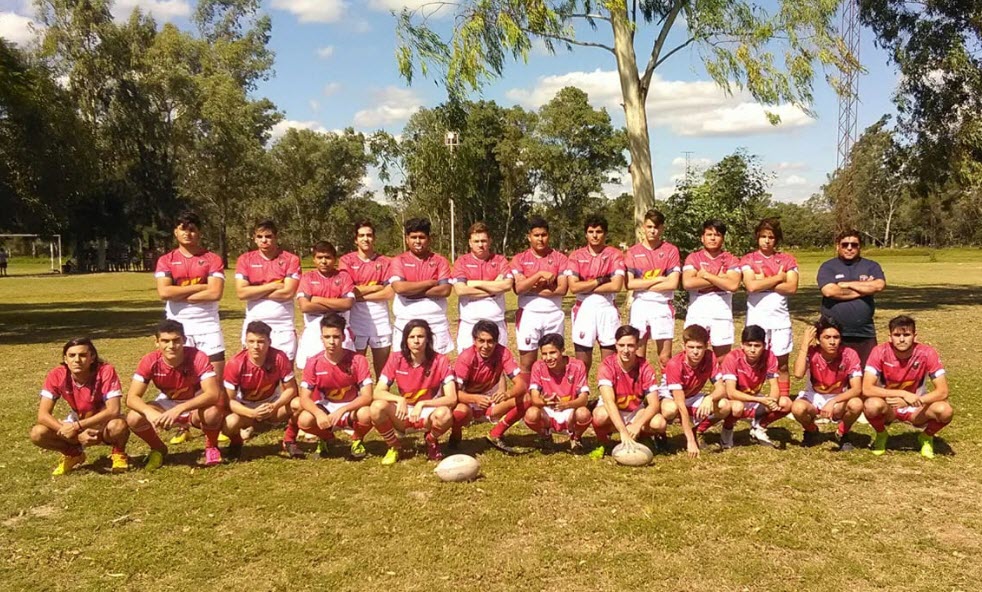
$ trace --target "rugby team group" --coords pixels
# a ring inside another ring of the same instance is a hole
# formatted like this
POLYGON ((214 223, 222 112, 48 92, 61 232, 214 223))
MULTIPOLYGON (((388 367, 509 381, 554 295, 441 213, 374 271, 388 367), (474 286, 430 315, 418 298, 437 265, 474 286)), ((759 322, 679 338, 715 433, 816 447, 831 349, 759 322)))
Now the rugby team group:
POLYGON ((853 450, 849 430, 862 414, 875 431, 872 454, 887 452, 887 424, 900 420, 918 428, 921 455, 934 457, 934 436, 952 420, 945 370, 935 349, 916 341, 915 321, 905 314, 889 320, 889 341, 878 345, 873 321, 876 294, 887 286, 880 265, 861 256, 861 238, 856 231, 843 231, 836 239, 837 256, 822 265, 817 276, 822 295, 820 317, 806 329, 792 365, 793 336, 788 300, 798 290, 799 272, 795 257, 778 249, 782 236, 779 220, 763 219, 755 229, 757 249, 739 259, 725 250, 726 224, 716 219, 703 223, 702 249, 681 260, 678 248, 663 239, 665 216, 653 209, 645 215, 642 240, 624 252, 607 244, 607 220, 589 216, 584 225, 586 245, 566 255, 550 247, 548 222, 540 217, 529 220, 528 249, 509 260, 493 251, 488 226, 475 222, 468 231, 468 252, 451 264, 430 248, 430 222, 419 217, 404 222, 406 251, 391 258, 376 252, 373 222, 361 220, 354 228, 356 250, 340 257, 332 243, 321 241, 311 247, 314 269, 302 274, 300 257, 279 247, 276 224, 267 220, 254 226, 255 249, 236 259, 235 291, 246 307, 241 350, 227 361, 218 312, 226 278, 222 258, 201 246, 201 220, 191 211, 179 215, 173 232, 179 246, 156 261, 155 282, 167 316, 155 329, 156 348, 139 361, 125 397, 115 368, 101 359, 92 340, 81 336, 65 343, 62 362, 47 374, 30 440, 36 445, 63 455, 53 474, 62 475, 85 462, 85 446, 109 444, 112 472, 128 471, 127 441, 131 431, 151 448, 144 469, 157 470, 168 456, 161 432, 176 429, 171 444, 183 442, 191 425, 204 433, 204 465, 239 458, 255 424, 286 422, 281 449, 292 458, 306 456, 297 441, 301 431, 318 438, 318 453, 327 457, 339 433, 348 433, 350 459, 366 457, 365 438, 374 428, 389 447, 381 464, 397 463, 406 431, 423 431, 428 459, 442 459, 440 438, 449 431, 448 449, 460 447, 464 427, 479 420, 493 423, 486 441, 508 454, 517 451, 504 441, 505 430, 521 421, 545 440, 564 433, 573 452, 584 452, 583 435, 591 428, 597 441, 588 454, 599 459, 609 452, 615 431, 623 444, 668 450, 667 426, 679 422, 689 457, 708 447, 707 430, 722 423, 715 448, 732 448, 736 422, 748 419, 750 442, 774 447, 767 426, 791 413, 803 428, 802 446, 813 446, 825 440, 818 426, 822 419, 837 423, 833 438, 839 450, 853 450), (673 356, 675 291, 681 287, 689 296, 680 352, 673 356), (736 349, 731 296, 743 285, 747 293, 746 325, 736 349), (504 294, 510 290, 519 298, 514 330, 517 359, 508 347, 504 294), (566 354, 564 297, 568 292, 576 296, 571 315, 572 355, 566 354), (447 299, 453 290, 459 299, 459 323, 455 344, 451 336, 447 299), (623 324, 614 296, 629 290, 629 323, 623 324), (589 381, 595 345, 601 353, 594 391, 589 381), (297 341, 293 304, 298 303, 306 326, 297 341), (804 389, 792 400, 790 375, 806 379, 804 389), (64 421, 53 414, 59 398, 72 409, 64 421), (646 360, 649 342, 658 356, 655 367, 646 360), (160 394, 145 400, 151 384, 160 394))

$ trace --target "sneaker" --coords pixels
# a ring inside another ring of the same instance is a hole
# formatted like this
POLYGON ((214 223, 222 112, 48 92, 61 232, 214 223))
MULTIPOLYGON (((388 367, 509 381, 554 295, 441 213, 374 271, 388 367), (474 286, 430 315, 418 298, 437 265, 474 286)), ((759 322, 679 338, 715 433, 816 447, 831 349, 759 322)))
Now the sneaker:
POLYGON ((221 464, 222 460, 221 453, 217 447, 206 447, 204 451, 204 465, 209 467, 221 464))
POLYGON ((306 454, 301 450, 298 444, 294 441, 289 442, 283 441, 282 446, 283 451, 292 459, 302 459, 306 458, 306 454))
POLYGON ((918 441, 921 446, 920 451, 921 456, 927 459, 933 459, 935 455, 933 444, 934 442, 934 437, 921 432, 918 436, 918 441))
POLYGON ((493 436, 489 434, 486 438, 487 442, 492 446, 502 452, 506 454, 512 455, 517 454, 517 451, 512 447, 508 445, 504 442, 502 438, 493 436))
POLYGON ((327 458, 330 453, 330 446, 328 441, 322 439, 317 441, 317 453, 320 458, 327 458))
POLYGON ((350 458, 354 460, 360 460, 364 458, 368 454, 362 440, 353 440, 350 445, 349 454, 350 458))
POLYGON ((540 448, 548 448, 553 446, 554 442, 553 438, 551 433, 538 433, 536 436, 536 445, 540 448))
POLYGON ((389 448, 382 460, 381 463, 384 466, 388 466, 393 465, 399 460, 400 452, 400 448, 389 448))
POLYGON ((447 446, 449 450, 457 450, 462 442, 462 433, 451 433, 451 434, 448 440, 447 446))
POLYGON ((725 450, 734 448, 734 427, 725 427, 725 426, 721 429, 720 438, 720 444, 721 448, 725 450))
POLYGON ((591 459, 598 460, 602 459, 606 454, 606 450, 604 445, 599 445, 588 454, 591 459))
POLYGON ((850 440, 848 433, 840 434, 837 431, 835 438, 838 445, 838 451, 843 452, 849 452, 854 451, 855 447, 850 440))
POLYGON ((427 449, 427 458, 432 461, 438 461, 443 460, 444 456, 440 449, 438 440, 435 439, 431 440, 427 439, 426 445, 427 449))
POLYGON ((76 467, 84 463, 86 458, 84 452, 74 456, 63 455, 61 460, 52 472, 52 476, 62 476, 72 471, 76 467))
POLYGON ((584 448, 582 441, 579 439, 569 439, 569 448, 570 452, 576 454, 580 454, 583 452, 584 448))
POLYGON ((166 455, 166 451, 151 450, 147 457, 147 460, 144 469, 147 471, 155 471, 161 467, 164 461, 166 455))
POLYGON ((242 455, 243 449, 243 442, 234 442, 230 443, 226 450, 226 456, 229 460, 236 461, 240 460, 242 455))
POLYGON ((815 430, 816 431, 805 431, 803 435, 802 442, 802 446, 808 448, 813 447, 821 443, 821 435, 819 431, 815 430))
POLYGON ((877 432, 873 440, 871 448, 872 448, 872 453, 877 456, 881 456, 885 454, 888 440, 888 434, 885 430, 881 432, 877 432))
POLYGON ((249 426, 240 430, 240 436, 245 442, 252 438, 255 434, 255 430, 253 426, 249 426))
POLYGON ((758 444, 758 445, 770 447, 776 447, 775 443, 770 439, 764 427, 760 426, 756 426, 751 428, 749 433, 751 440, 758 444))
POLYGON ((178 431, 178 433, 171 437, 168 443, 172 445, 177 445, 185 443, 190 437, 190 430, 186 428, 183 428, 178 431))
POLYGON ((656 434, 653 440, 654 451, 658 453, 666 453, 670 452, 670 445, 666 434, 656 434))
POLYGON ((219 444, 225 444, 230 442, 231 441, 229 437, 223 432, 220 432, 217 440, 219 444))
POLYGON ((111 461, 111 472, 115 474, 119 474, 127 472, 129 469, 129 461, 128 456, 124 453, 111 453, 110 457, 111 461))

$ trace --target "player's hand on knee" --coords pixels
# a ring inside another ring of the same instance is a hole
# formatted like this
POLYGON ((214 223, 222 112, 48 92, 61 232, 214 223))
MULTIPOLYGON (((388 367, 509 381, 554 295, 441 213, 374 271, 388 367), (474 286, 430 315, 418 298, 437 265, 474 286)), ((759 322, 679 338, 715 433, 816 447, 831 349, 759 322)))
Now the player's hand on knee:
POLYGON ((405 420, 407 416, 407 410, 408 406, 405 400, 399 400, 396 405, 395 418, 401 420, 405 420))
POLYGON ((80 431, 77 422, 63 422, 60 429, 57 432, 59 437, 66 440, 75 440, 80 431))
POLYGON ((84 430, 78 434, 78 442, 83 446, 90 446, 99 443, 100 439, 100 435, 98 430, 89 428, 84 430))
POLYGON ((704 399, 697 408, 696 419, 701 420, 705 419, 711 415, 713 411, 713 404, 711 400, 706 400, 704 399))
POLYGON ((486 410, 492 403, 493 400, 496 403, 501 401, 496 399, 500 393, 495 393, 494 400, 489 396, 484 396, 480 397, 476 404, 478 408, 482 410, 486 410))
POLYGON ((419 405, 415 405, 412 411, 409 415, 409 419, 413 422, 417 422, 421 415, 423 408, 419 405))

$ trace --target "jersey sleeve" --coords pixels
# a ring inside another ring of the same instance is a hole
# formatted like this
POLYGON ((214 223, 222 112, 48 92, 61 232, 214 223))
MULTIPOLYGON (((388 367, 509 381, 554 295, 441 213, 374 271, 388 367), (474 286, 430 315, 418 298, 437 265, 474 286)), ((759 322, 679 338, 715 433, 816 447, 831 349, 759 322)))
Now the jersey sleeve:
POLYGON ((731 253, 727 253, 728 257, 724 264, 726 267, 727 272, 732 271, 740 271, 741 267, 741 259, 735 256, 731 253))
POLYGON ((738 361, 737 355, 739 354, 736 350, 730 354, 727 354, 721 365, 721 378, 724 380, 731 380, 736 381, 737 377, 738 361))
POLYGON ((573 277, 577 279, 582 279, 581 271, 577 259, 573 257, 569 257, 563 273, 568 276, 573 277))
POLYGON ((301 262, 299 257, 294 254, 290 254, 285 277, 290 279, 299 280, 301 276, 301 262))
POLYGON ((462 386, 470 379, 470 369, 474 355, 474 347, 468 347, 457 357, 454 365, 453 370, 457 383, 462 386))
POLYGON ((353 278, 348 271, 340 271, 340 289, 341 297, 350 298, 354 298, 354 294, 355 286, 353 278))
POLYGON ((835 276, 836 274, 833 263, 834 260, 830 260, 823 263, 818 270, 816 278, 817 284, 820 289, 826 285, 830 284, 837 283, 835 276))
POLYGON ((389 356, 383 368, 378 377, 378 383, 390 386, 392 385, 396 376, 396 370, 398 366, 398 360, 401 359, 401 354, 395 353, 389 356))
POLYGON ((280 382, 284 384, 292 381, 295 377, 293 364, 285 353, 278 350, 275 362, 277 369, 277 373, 280 377, 280 382))
POLYGON ((513 355, 509 349, 503 347, 502 363, 502 367, 505 374, 510 378, 514 378, 520 374, 521 370, 516 361, 513 355))
POLYGON ((577 395, 589 392, 588 378, 585 365, 581 363, 575 365, 572 375, 571 386, 573 390, 577 395))
POLYGON ((693 270, 697 270, 699 267, 699 263, 697 253, 690 253, 685 259, 684 264, 682 268, 683 271, 693 270))
POLYGON ((466 283, 467 279, 467 274, 466 267, 464 263, 464 256, 462 256, 457 258, 453 265, 450 276, 455 283, 466 283))
MULTIPOLYGON (((842 359, 844 370, 850 378, 862 376, 862 371, 861 362, 858 353, 851 348, 843 348, 842 353, 842 359)), ((809 359, 811 359, 812 353, 812 348, 809 351, 809 359)), ((818 353, 818 348, 814 346, 814 351, 818 353)))
POLYGON ((388 277, 389 278, 393 260, 390 257, 380 256, 377 259, 379 266, 379 271, 380 283, 385 284, 389 283, 388 277))
POLYGON ((882 378, 883 375, 882 370, 882 358, 883 346, 878 346, 874 347, 867 359, 865 369, 865 373, 873 374, 878 377, 882 378))
POLYGON ((312 288, 309 274, 303 274, 300 279, 296 296, 297 299, 303 298, 310 299, 312 296, 312 288))
POLYGON ((784 253, 784 268, 785 272, 792 272, 798 273, 799 269, 798 264, 796 258, 792 254, 788 253, 784 253))
POLYGON ((447 357, 442 354, 437 354, 437 358, 434 362, 434 373, 440 380, 441 384, 446 384, 455 380, 455 375, 447 357))
POLYGON ((767 350, 767 357, 766 361, 767 365, 766 371, 766 375, 768 379, 777 378, 779 374, 778 369, 778 364, 777 357, 769 350, 767 350))
POLYGON ((397 281, 402 281, 406 279, 405 271, 403 267, 402 258, 397 256, 391 259, 389 267, 387 283, 391 283, 397 281))
POLYGON ((650 394, 656 391, 658 387, 658 381, 654 370, 650 364, 645 361, 642 364, 639 374, 639 380, 642 391, 646 394, 650 394))
POLYGON ((224 280, 225 279, 223 259, 215 253, 210 253, 209 262, 209 267, 208 271, 209 277, 216 277, 224 280))
POLYGON ((610 272, 611 276, 626 276, 626 268, 624 254, 617 249, 610 246, 611 250, 612 260, 610 272))
POLYGON ((316 369, 317 365, 316 361, 308 360, 303 371, 301 383, 301 387, 311 391, 316 391, 317 384, 316 369))
POLYGON ((225 366, 223 372, 223 384, 226 389, 234 390, 238 388, 240 384, 239 378, 241 371, 241 363, 242 359, 236 354, 225 366))
POLYGON ((874 279, 880 279, 885 280, 885 275, 882 268, 879 263, 871 260, 867 260, 871 264, 869 270, 874 279))
POLYGON ((133 375, 133 380, 147 384, 151 383, 154 361, 153 353, 144 356, 140 361, 133 375))
POLYGON ((62 395, 62 379, 64 375, 63 366, 58 366, 50 371, 47 375, 39 396, 53 400, 58 400, 62 395))
POLYGON ((613 388, 615 377, 611 368, 610 365, 602 363, 599 368, 597 374, 598 386, 604 386, 613 388))
POLYGON ((203 381, 203 380, 217 375, 213 366, 205 353, 197 349, 193 362, 194 371, 199 380, 203 381))
POLYGON ((679 390, 683 390, 682 379, 681 366, 677 358, 673 357, 666 365, 663 375, 666 389, 670 391, 679 390))
POLYGON ((356 381, 359 388, 373 384, 374 382, 372 378, 367 359, 365 356, 358 354, 354 354, 352 361, 352 374, 356 381))
POLYGON ((545 366, 543 362, 536 360, 531 368, 529 382, 528 391, 537 390, 541 393, 543 381, 543 377, 542 373, 545 366))
POLYGON ((101 398, 105 401, 114 398, 122 397, 122 388, 120 379, 116 370, 111 364, 103 363, 99 367, 101 390, 101 398))
POLYGON ((525 277, 522 273, 522 269, 520 259, 521 254, 516 254, 509 263, 508 277, 515 278, 519 276, 525 277))
POLYGON ((439 255, 437 263, 437 277, 438 285, 444 285, 451 282, 452 275, 449 263, 445 257, 439 255))
POLYGON ((666 258, 665 269, 662 274, 668 276, 672 273, 680 273, 681 271, 680 253, 677 247, 672 245, 666 258))
POLYGON ((934 379, 945 374, 946 372, 941 360, 939 354, 935 348, 928 346, 924 346, 927 348, 926 363, 926 369, 928 376, 934 379))
POLYGON ((241 255, 237 258, 234 277, 237 279, 249 280, 249 275, 248 252, 241 255))
POLYGON ((157 259, 155 271, 155 278, 161 278, 165 277, 172 278, 173 276, 170 264, 169 253, 163 255, 157 259))

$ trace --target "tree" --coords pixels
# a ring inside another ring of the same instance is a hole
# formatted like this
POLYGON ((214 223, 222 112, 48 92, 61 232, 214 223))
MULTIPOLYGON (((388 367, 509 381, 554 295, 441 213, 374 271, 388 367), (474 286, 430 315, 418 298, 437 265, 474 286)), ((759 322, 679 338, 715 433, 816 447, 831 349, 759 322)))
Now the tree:
POLYGON ((761 217, 773 217, 781 220, 784 237, 783 242, 785 246, 797 248, 827 248, 835 234, 835 227, 833 214, 823 194, 815 194, 801 204, 781 202, 771 202, 761 213, 761 217))
POLYGON ((703 222, 709 219, 722 219, 728 226, 725 247, 731 252, 740 255, 754 249, 753 229, 761 217, 761 212, 770 204, 770 195, 767 190, 772 177, 761 168, 759 157, 749 154, 743 149, 739 149, 706 170, 701 179, 688 178, 682 181, 668 201, 666 216, 670 224, 667 236, 685 254, 702 248, 700 240, 703 222))
MULTIPOLYGON (((726 92, 744 88, 758 101, 770 106, 785 102, 810 110, 816 63, 843 71, 856 71, 860 66, 837 34, 834 19, 839 0, 779 0, 773 12, 746 0, 479 0, 462 0, 455 2, 424 2, 419 8, 403 10, 399 18, 397 59, 401 74, 411 83, 418 68, 426 76, 432 66, 440 69, 444 84, 453 95, 480 88, 485 81, 502 75, 507 58, 527 60, 534 39, 542 40, 551 52, 557 47, 590 47, 609 52, 616 62, 624 108, 634 196, 634 217, 637 225, 655 199, 646 103, 654 71, 674 55, 690 47, 698 52, 708 75, 726 92), (452 13, 453 25, 449 39, 444 39, 428 21, 437 12, 452 13), (636 51, 636 35, 649 33, 650 46, 645 67, 641 70, 636 51), (596 32, 600 22, 610 29, 608 37, 588 40, 577 37, 577 26, 596 32)), ((826 77, 838 92, 849 91, 832 75, 826 77)))
POLYGON ((582 234, 581 224, 586 212, 584 207, 591 196, 599 193, 613 171, 624 166, 625 135, 619 130, 615 130, 606 109, 595 110, 589 103, 587 94, 578 88, 567 87, 560 90, 555 97, 540 109, 534 132, 526 143, 526 157, 534 173, 537 184, 552 215, 557 244, 561 250, 579 241, 582 234))

